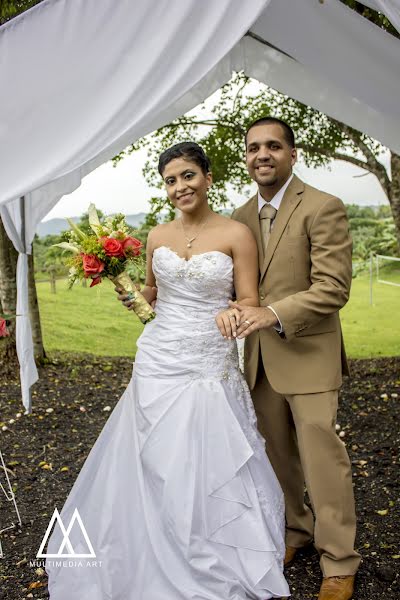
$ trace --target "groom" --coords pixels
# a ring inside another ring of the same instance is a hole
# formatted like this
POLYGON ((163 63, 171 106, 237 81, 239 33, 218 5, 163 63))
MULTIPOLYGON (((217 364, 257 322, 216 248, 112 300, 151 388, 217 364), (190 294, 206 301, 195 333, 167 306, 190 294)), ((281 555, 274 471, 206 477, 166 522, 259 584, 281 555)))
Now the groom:
POLYGON ((246 163, 250 177, 258 184, 258 193, 245 204, 234 211, 231 217, 249 226, 257 240, 260 266, 259 291, 260 308, 231 304, 239 309, 241 317, 237 337, 245 337, 245 375, 251 390, 260 430, 266 440, 267 453, 283 489, 286 501, 286 548, 285 565, 290 565, 299 550, 313 541, 319 554, 323 579, 318 600, 349 600, 353 595, 354 579, 361 558, 354 548, 356 524, 350 462, 344 445, 335 432, 338 392, 344 374, 348 372, 338 311, 348 300, 352 275, 351 244, 345 208, 340 200, 305 184, 291 172, 297 158, 293 131, 284 121, 270 117, 256 120, 248 129, 246 136, 246 163), (306 484, 313 511, 304 503, 304 488, 306 484))

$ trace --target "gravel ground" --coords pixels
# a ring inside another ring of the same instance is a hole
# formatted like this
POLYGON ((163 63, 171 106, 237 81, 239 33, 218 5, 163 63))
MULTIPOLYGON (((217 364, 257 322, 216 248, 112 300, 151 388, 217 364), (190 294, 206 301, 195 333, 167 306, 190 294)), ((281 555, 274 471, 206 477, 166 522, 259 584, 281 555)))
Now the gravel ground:
MULTIPOLYGON (((5 557, 0 560, 0 600, 39 599, 48 598, 45 572, 34 561, 55 506, 60 509, 79 472, 88 453, 131 376, 131 362, 124 358, 103 358, 74 355, 57 355, 41 370, 40 379, 33 390, 33 414, 23 415, 18 381, 0 375, 0 446, 16 496, 23 525, 0 534, 5 557)), ((352 361, 352 377, 343 386, 338 420, 342 439, 346 444, 352 461, 358 516, 357 546, 364 558, 358 575, 354 600, 393 600, 400 597, 400 576, 399 520, 400 488, 398 473, 400 378, 400 358, 352 361)), ((320 583, 318 557, 313 549, 307 549, 287 571, 293 600, 303 600, 317 597, 320 583)), ((16 519, 0 488, 0 527, 4 527, 16 519)), ((0 468, 0 482, 5 483, 4 474, 0 468)))

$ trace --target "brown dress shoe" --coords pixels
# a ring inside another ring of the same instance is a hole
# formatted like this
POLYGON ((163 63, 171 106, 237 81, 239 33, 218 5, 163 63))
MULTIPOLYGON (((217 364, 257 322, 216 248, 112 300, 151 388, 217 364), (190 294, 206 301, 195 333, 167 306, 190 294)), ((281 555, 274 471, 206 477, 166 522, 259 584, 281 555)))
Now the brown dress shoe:
POLYGON ((318 598, 318 600, 351 600, 354 592, 354 586, 355 576, 338 576, 336 577, 329 577, 323 579, 318 598))
POLYGON ((287 567, 291 564, 293 563, 296 554, 299 548, 295 548, 290 546, 286 546, 284 561, 284 566, 287 567))

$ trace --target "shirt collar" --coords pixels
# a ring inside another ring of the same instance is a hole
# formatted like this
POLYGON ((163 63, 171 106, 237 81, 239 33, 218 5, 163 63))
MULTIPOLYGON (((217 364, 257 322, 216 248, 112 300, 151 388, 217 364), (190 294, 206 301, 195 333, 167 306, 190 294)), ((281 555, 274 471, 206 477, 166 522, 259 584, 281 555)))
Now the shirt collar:
MULTIPOLYGON (((278 210, 285 192, 293 178, 294 174, 292 173, 291 175, 282 187, 278 191, 274 196, 269 203, 272 206, 277 210, 278 210)), ((263 206, 267 203, 258 191, 258 212, 260 212, 263 206)))

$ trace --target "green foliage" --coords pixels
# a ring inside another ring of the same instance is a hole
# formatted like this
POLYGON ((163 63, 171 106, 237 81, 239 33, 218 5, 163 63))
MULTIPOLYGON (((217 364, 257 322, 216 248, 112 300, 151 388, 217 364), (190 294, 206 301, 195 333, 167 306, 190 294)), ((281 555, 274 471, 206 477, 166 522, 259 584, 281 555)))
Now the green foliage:
MULTIPOLYGON (((178 118, 145 138, 139 140, 113 159, 115 165, 127 155, 141 148, 147 149, 148 159, 143 170, 143 175, 150 186, 162 188, 163 184, 157 170, 158 158, 161 152, 175 143, 186 140, 194 140, 204 148, 212 162, 213 182, 209 197, 214 210, 221 210, 229 205, 229 194, 232 189, 246 196, 251 182, 244 161, 245 153, 244 138, 246 129, 251 122, 263 116, 271 115, 285 120, 295 131, 297 147, 301 150, 302 158, 308 166, 329 166, 333 158, 342 157, 357 160, 363 165, 367 162, 355 157, 360 155, 360 147, 364 147, 377 158, 384 152, 384 148, 376 141, 364 134, 342 124, 316 110, 261 84, 256 83, 242 73, 236 73, 211 101, 201 106, 200 111, 205 117, 188 114, 178 118)), ((165 216, 162 212, 166 205, 165 196, 151 199, 149 223, 158 223, 163 215, 165 221, 172 219, 174 214, 170 206, 165 216)))
POLYGON ((0 4, 0 25, 1 25, 15 17, 25 11, 40 3, 43 0, 2 0, 0 4))
POLYGON ((35 271, 36 274, 49 275, 47 274, 52 273, 57 277, 62 276, 66 276, 68 270, 62 259, 62 251, 58 248, 54 248, 53 245, 58 243, 62 240, 59 235, 50 235, 40 238, 36 235, 33 241, 33 247, 35 271))
POLYGON ((355 261, 368 261, 371 252, 391 256, 397 256, 397 243, 394 223, 388 206, 382 206, 377 209, 372 207, 362 207, 354 204, 346 206, 349 219, 350 228, 353 240, 353 257, 355 261))

